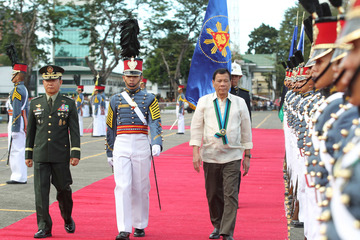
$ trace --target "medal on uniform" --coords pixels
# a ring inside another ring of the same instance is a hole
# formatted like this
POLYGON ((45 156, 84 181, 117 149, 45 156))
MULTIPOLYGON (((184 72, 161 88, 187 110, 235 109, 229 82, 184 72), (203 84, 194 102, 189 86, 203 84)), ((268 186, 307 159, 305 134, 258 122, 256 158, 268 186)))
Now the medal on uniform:
POLYGON ((63 125, 67 124, 66 123, 65 119, 64 121, 63 119, 63 125))
POLYGON ((223 144, 228 144, 228 140, 226 134, 226 130, 228 122, 230 109, 231 103, 229 99, 227 97, 226 104, 224 114, 223 118, 222 118, 220 109, 217 97, 214 101, 215 114, 216 114, 218 124, 219 128, 219 132, 215 133, 214 137, 215 136, 217 138, 222 138, 223 144))
POLYGON ((62 126, 62 120, 60 118, 59 122, 59 126, 62 126))

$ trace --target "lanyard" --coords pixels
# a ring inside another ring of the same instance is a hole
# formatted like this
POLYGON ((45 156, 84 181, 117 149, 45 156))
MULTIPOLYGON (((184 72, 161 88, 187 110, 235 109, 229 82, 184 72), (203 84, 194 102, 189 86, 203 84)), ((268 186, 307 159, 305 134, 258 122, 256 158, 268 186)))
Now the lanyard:
POLYGON ((230 109, 231 103, 228 98, 227 98, 225 110, 224 115, 222 118, 220 109, 217 97, 214 101, 215 114, 216 114, 217 119, 219 127, 219 132, 215 133, 214 137, 215 136, 217 138, 222 138, 223 144, 228 144, 228 140, 226 134, 226 130, 228 122, 230 109))

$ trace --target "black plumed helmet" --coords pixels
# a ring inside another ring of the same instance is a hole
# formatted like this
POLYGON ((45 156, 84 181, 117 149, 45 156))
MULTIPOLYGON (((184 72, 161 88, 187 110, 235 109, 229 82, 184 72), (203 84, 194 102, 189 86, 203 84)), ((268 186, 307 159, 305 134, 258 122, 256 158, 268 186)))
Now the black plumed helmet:
POLYGON ((134 58, 138 56, 139 54, 140 44, 137 37, 139 33, 139 29, 138 22, 136 19, 126 19, 121 23, 120 36, 120 44, 122 49, 121 56, 124 58, 134 58))
POLYGON ((310 16, 303 21, 304 25, 304 30, 311 43, 313 42, 313 29, 312 20, 312 16, 310 16))
POLYGON ((325 2, 324 3, 320 3, 322 4, 320 5, 322 10, 322 17, 325 17, 332 16, 332 15, 329 4, 325 2))
POLYGON ((295 55, 296 60, 298 64, 304 63, 304 58, 301 51, 299 50, 297 51, 296 51, 294 55, 295 55))
POLYGON ((9 44, 11 45, 6 46, 6 53, 9 58, 10 59, 12 63, 12 67, 14 67, 14 65, 18 63, 18 58, 17 53, 15 47, 13 43, 9 44))

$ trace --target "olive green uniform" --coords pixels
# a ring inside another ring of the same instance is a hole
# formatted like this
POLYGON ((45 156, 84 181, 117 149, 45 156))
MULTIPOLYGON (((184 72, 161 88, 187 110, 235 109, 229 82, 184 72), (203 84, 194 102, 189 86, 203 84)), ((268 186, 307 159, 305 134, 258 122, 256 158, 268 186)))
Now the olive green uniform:
POLYGON ((49 213, 49 202, 50 182, 57 188, 57 198, 62 216, 65 222, 71 221, 71 216, 73 204, 71 187, 72 181, 70 170, 70 158, 80 158, 80 139, 78 117, 75 101, 58 93, 51 110, 48 104, 46 96, 41 96, 32 100, 30 106, 26 143, 26 159, 33 159, 34 163, 34 183, 36 206, 38 229, 49 230, 51 231, 52 223, 49 213))

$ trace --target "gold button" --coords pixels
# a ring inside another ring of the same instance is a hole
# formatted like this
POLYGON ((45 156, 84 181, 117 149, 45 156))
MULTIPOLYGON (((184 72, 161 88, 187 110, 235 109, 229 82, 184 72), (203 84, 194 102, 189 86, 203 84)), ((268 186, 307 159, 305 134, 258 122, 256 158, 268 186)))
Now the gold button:
POLYGON ((48 131, 49 135, 51 132, 52 131, 48 131))
POLYGON ((49 116, 49 118, 52 118, 52 116, 49 116))
POLYGON ((53 124, 49 123, 48 125, 51 126, 53 124))
POLYGON ((48 141, 51 141, 50 137, 49 139, 48 137, 48 141))

